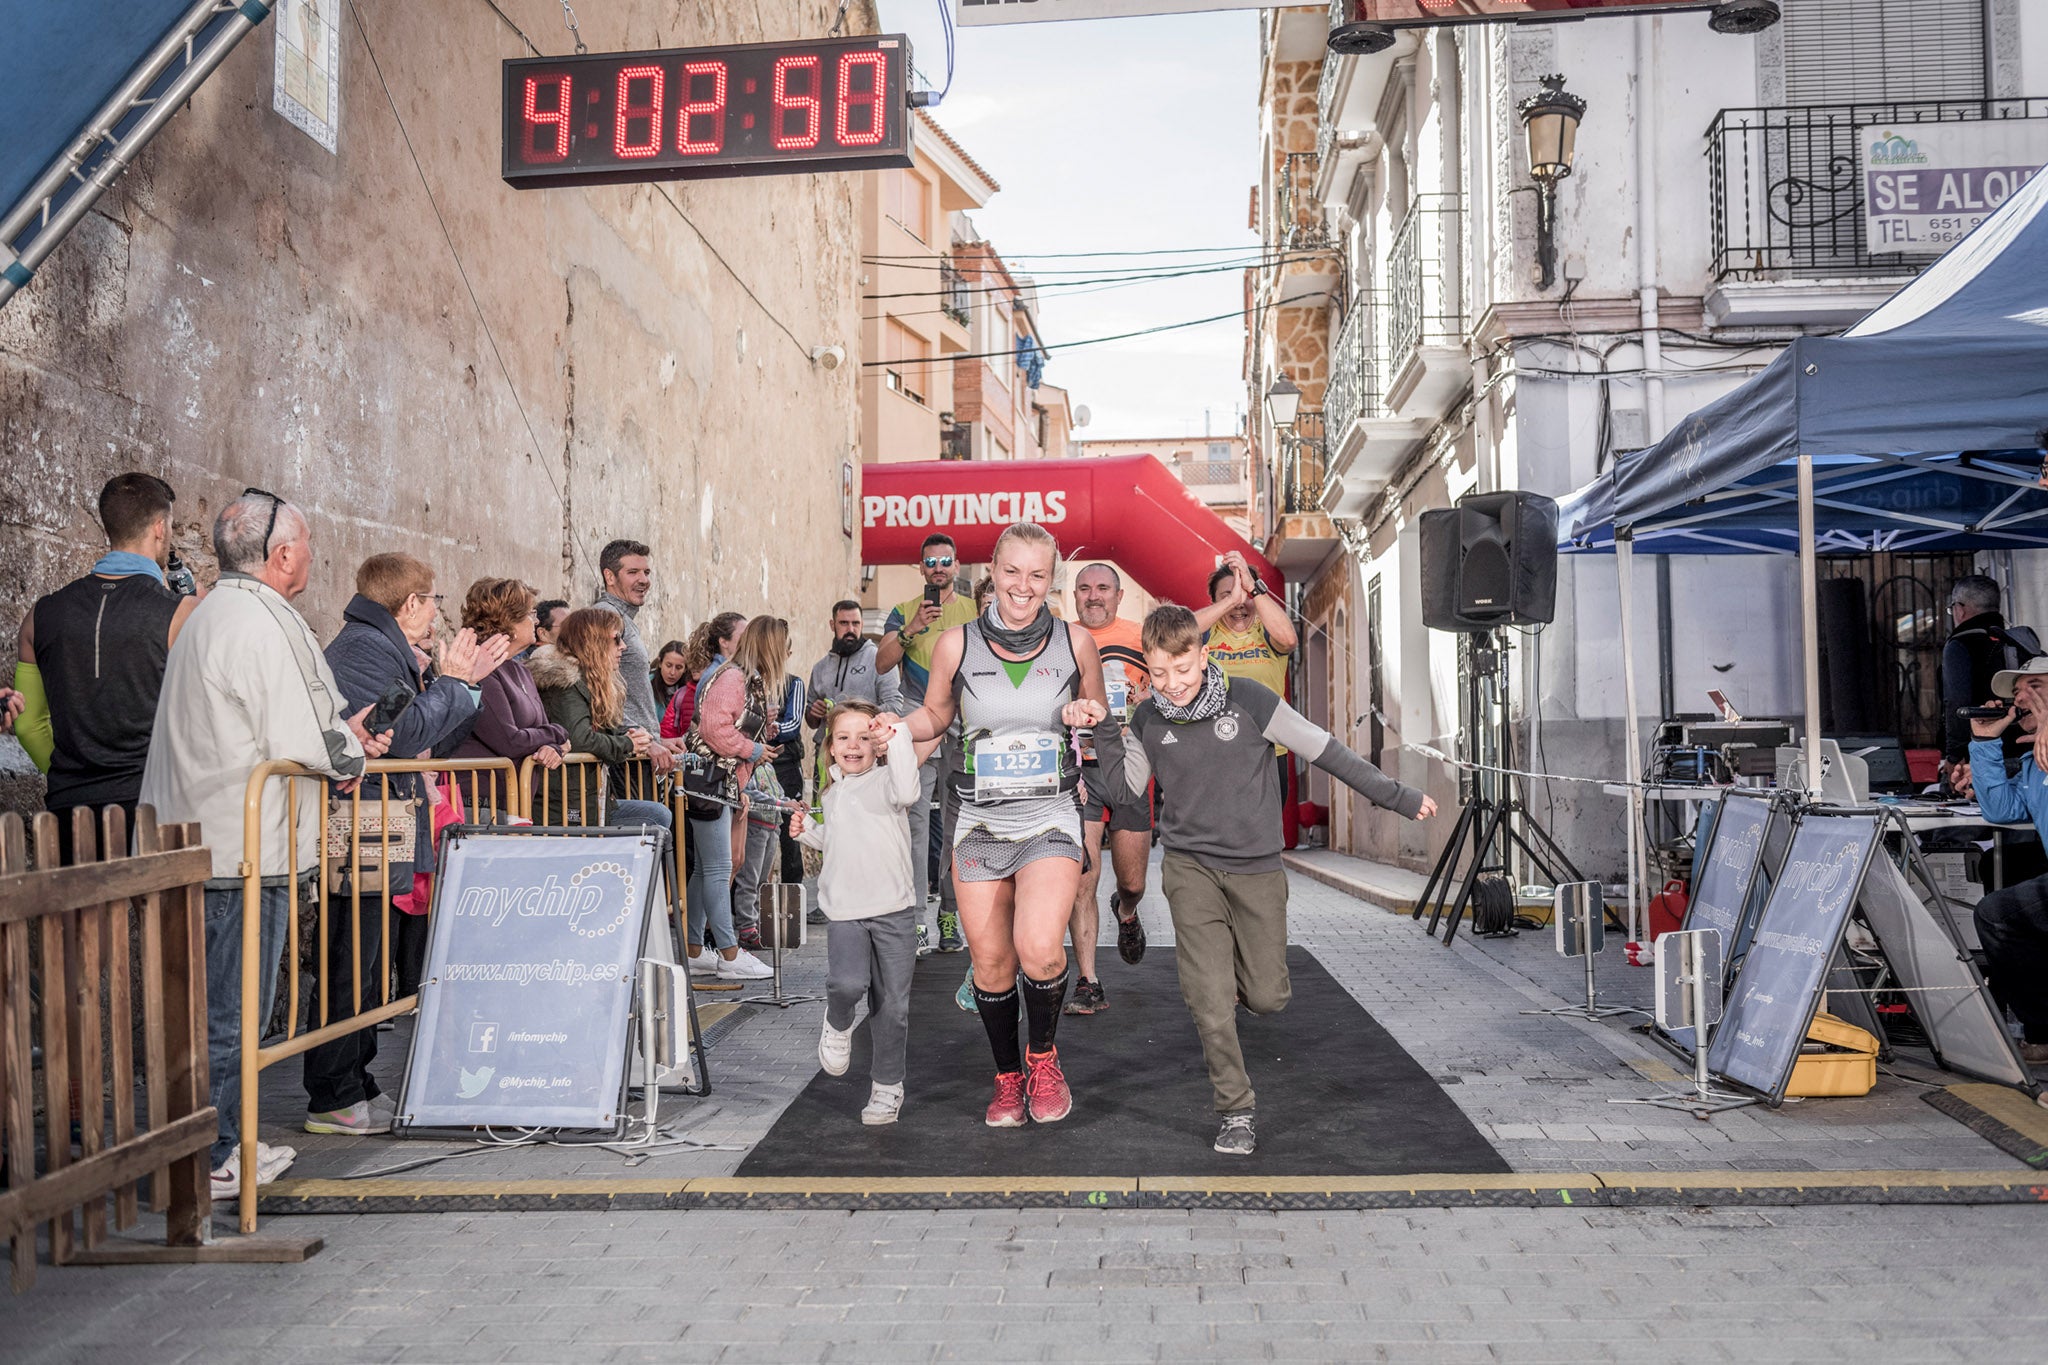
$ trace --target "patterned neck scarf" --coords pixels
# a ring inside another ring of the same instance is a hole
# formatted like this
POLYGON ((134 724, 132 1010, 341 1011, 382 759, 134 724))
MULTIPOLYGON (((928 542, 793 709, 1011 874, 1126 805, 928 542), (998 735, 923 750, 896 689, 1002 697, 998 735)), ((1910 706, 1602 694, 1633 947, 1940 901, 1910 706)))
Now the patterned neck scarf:
POLYGON ((1156 687, 1152 693, 1153 703, 1162 716, 1171 723, 1180 724, 1211 720, 1222 713, 1227 699, 1228 679, 1219 665, 1212 661, 1206 664, 1200 689, 1186 706, 1176 706, 1156 687))
POLYGON ((1051 635, 1054 619, 1047 604, 1041 603, 1038 613, 1028 625, 1020 630, 1013 630, 1002 622, 993 599, 981 618, 981 627, 986 638, 1011 653, 1026 656, 1033 654, 1051 635))

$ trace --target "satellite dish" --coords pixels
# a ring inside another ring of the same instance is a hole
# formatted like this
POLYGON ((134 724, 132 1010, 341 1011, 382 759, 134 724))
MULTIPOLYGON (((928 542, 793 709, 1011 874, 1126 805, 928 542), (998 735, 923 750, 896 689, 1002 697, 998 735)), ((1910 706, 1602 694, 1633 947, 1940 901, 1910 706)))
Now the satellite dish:
POLYGON ((1079 405, 1074 410, 1074 425, 1078 428, 1088 426, 1092 418, 1092 411, 1087 405, 1079 405))

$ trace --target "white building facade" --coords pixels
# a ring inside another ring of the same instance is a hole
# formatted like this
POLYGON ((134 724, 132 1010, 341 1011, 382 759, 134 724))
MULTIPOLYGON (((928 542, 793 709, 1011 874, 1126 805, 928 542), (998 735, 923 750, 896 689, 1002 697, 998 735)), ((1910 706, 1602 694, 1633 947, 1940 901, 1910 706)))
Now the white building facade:
MULTIPOLYGON (((2020 118, 2048 155, 2048 4, 2027 0, 1783 0, 1784 21, 1756 36, 1716 35, 1702 13, 1406 30, 1392 49, 1365 57, 1326 54, 1324 9, 1269 11, 1262 21, 1264 152, 1254 210, 1274 263, 1248 279, 1247 377, 1260 475, 1252 522, 1293 582, 1305 627, 1294 687, 1299 705, 1379 763, 1448 804, 1460 797, 1458 774, 1415 746, 1452 751, 1462 728, 1461 637, 1422 626, 1417 515, 1474 491, 1518 488, 1560 497, 1756 372, 1792 336, 1843 330, 1932 259, 1885 252, 1866 240, 1857 151, 1873 125, 2020 118), (1518 108, 1552 74, 1586 103, 1571 173, 1555 195, 1553 283, 1536 282, 1538 207, 1518 108), (1275 429, 1261 399, 1283 373, 1304 392, 1293 429, 1275 429)), ((1663 715, 1705 711, 1713 687, 1749 716, 1790 716, 1799 710, 1798 586, 1793 559, 1691 556, 1639 560, 1634 611, 1644 733, 1663 715)), ((1567 775, 1620 777, 1624 766, 1618 592, 1610 558, 1562 559, 1553 625, 1508 635, 1506 703, 1523 766, 1567 775)), ((2007 579, 2017 619, 2038 622, 2047 606, 2035 571, 2004 556, 1866 556, 1824 560, 1822 576, 1860 580, 1835 594, 1862 651, 1836 657, 1877 677, 1865 713, 1840 719, 1924 743, 1949 581, 1977 567, 2007 579)), ((1583 782, 1533 782, 1525 795, 1587 875, 1618 876, 1625 846, 1625 803, 1583 782)), ((1332 807, 1329 842, 1359 855, 1426 869, 1446 832, 1378 817, 1315 777, 1307 795, 1332 807)))

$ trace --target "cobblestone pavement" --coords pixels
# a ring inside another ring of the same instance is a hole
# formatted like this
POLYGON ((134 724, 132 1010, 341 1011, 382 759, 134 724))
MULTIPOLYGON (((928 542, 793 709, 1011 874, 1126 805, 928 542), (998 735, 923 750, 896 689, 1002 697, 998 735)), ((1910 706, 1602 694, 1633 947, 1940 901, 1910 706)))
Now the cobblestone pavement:
MULTIPOLYGON (((1698 1121, 1683 1113, 1607 1102, 1681 1089, 1680 1060, 1619 1019, 1598 1022, 1521 1013, 1583 1001, 1583 967, 1555 955, 1548 932, 1492 941, 1461 935, 1448 949, 1413 922, 1297 872, 1291 874, 1290 932, 1429 1070, 1517 1171, 1646 1170, 2015 1170, 2022 1164, 1920 1099, 1927 1086, 1963 1078, 1902 1062, 1868 1097, 1793 1102, 1776 1111, 1757 1106, 1698 1121)), ((472 1144, 313 1137, 293 1131, 304 1103, 296 1061, 264 1073, 264 1138, 300 1149, 292 1178, 366 1174, 441 1153, 451 1159, 407 1173, 435 1179, 728 1176, 813 1075, 821 1003, 781 1009, 755 1004, 713 1030, 712 1096, 664 1100, 663 1122, 672 1139, 701 1143, 628 1156, 595 1148, 531 1147, 479 1151, 472 1144)), ((1626 966, 1615 943, 1597 962, 1602 1003, 1647 1007, 1651 973, 1626 966)), ((785 959, 785 992, 795 995, 822 991, 825 953, 821 934, 785 959)), ((1172 937, 1155 862, 1143 914, 1154 952, 1169 951, 1172 937)), ((1117 1027, 1115 1010, 1063 1022, 1063 1044, 1085 1048, 1088 1030, 1117 1027)), ((402 1031, 384 1035, 378 1074, 394 1077, 403 1067, 402 1031)), ((1113 997, 1120 963, 1107 945, 1100 970, 1113 997)), ((928 959, 924 969, 965 970, 963 955, 928 959)), ((706 992, 705 1003, 738 997, 706 992)))
POLYGON ((367 1361, 1085 1361, 1224 1360, 1912 1362, 2042 1360, 2048 1319, 2038 1288, 2047 1211, 2010 1206, 1658 1211, 1436 1210, 1326 1214, 1116 1212, 543 1214, 330 1217, 276 1220, 274 1230, 325 1235, 329 1248, 304 1265, 43 1271, 32 1294, 0 1302, 0 1354, 15 1365, 142 1359, 151 1365, 367 1361))

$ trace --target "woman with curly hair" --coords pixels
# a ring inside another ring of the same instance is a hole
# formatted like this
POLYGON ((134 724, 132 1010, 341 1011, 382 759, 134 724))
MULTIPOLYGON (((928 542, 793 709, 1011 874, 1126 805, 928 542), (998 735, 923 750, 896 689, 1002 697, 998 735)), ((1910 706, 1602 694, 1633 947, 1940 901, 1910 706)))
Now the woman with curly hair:
MULTIPOLYGON (((624 724, 624 696, 617 669, 625 647, 619 615, 607 608, 581 608, 563 619, 554 644, 534 651, 530 670, 550 720, 564 729, 571 751, 591 753, 613 771, 629 760, 644 758, 658 741, 641 729, 624 724)), ((593 785, 577 779, 543 785, 543 800, 533 816, 538 824, 581 823, 584 800, 606 780, 601 775, 593 785)), ((672 828, 672 814, 667 806, 650 800, 612 801, 606 824, 622 827, 646 825, 672 828)))
MULTIPOLYGON (((516 765, 531 756, 543 769, 558 769, 569 744, 565 728, 551 720, 527 663, 527 651, 535 644, 537 592, 517 579, 484 577, 471 584, 462 606, 462 625, 481 638, 502 634, 508 637, 512 655, 481 682, 476 724, 453 758, 507 758, 516 765)), ((504 786, 477 780, 474 774, 465 776, 463 785, 471 820, 507 813, 513 795, 504 786)))

